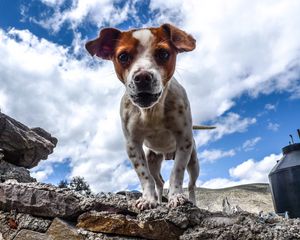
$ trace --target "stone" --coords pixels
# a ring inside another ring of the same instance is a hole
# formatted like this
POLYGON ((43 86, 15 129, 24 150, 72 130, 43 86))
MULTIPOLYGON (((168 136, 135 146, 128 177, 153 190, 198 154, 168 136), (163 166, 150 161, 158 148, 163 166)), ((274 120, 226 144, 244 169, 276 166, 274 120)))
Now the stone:
POLYGON ((110 194, 106 194, 101 197, 96 198, 90 197, 86 197, 76 192, 66 188, 59 188, 51 184, 35 183, 19 183, 16 181, 7 181, 0 184, 0 210, 7 211, 15 210, 18 212, 27 213, 35 216, 48 217, 52 218, 59 217, 67 219, 76 219, 81 214, 87 211, 93 210, 104 211, 108 211, 114 213, 119 213, 133 215, 138 214, 130 210, 129 211, 128 201, 122 196, 110 194))
POLYGON ((26 126, 12 118, 0 112, 0 149, 2 149, 2 154, 4 154, 4 160, 18 166, 29 168, 35 167, 42 160, 47 159, 48 155, 52 153, 57 143, 57 139, 53 137, 47 132, 41 128, 30 128, 26 126))
POLYGON ((300 239, 300 219, 287 220, 282 218, 279 218, 271 223, 261 221, 258 215, 245 212, 240 212, 236 214, 226 215, 222 213, 214 213, 208 217, 203 215, 203 221, 191 228, 188 228, 180 237, 181 240, 210 239, 226 240, 230 239, 232 240, 249 239, 271 240, 276 239, 280 240, 291 239, 300 239))
POLYGON ((202 220, 203 215, 208 216, 211 214, 208 211, 200 209, 192 204, 190 203, 186 203, 185 205, 179 206, 175 208, 168 208, 165 204, 161 205, 158 207, 150 210, 146 210, 139 213, 137 217, 138 221, 149 221, 159 219, 163 219, 168 221, 177 227, 181 229, 185 229, 192 226, 199 224, 202 220))
POLYGON ((129 236, 137 237, 141 237, 149 239, 162 239, 160 240, 176 239, 180 236, 183 231, 169 222, 164 219, 159 219, 148 221, 141 221, 131 216, 119 214, 114 214, 107 212, 100 212, 93 211, 82 214, 78 219, 78 222, 77 227, 78 227, 94 232, 108 233, 129 236))
POLYGON ((222 202, 222 212, 228 214, 232 214, 243 211, 238 205, 234 206, 231 205, 227 197, 225 197, 222 202))
POLYGON ((79 228, 78 230, 77 230, 80 235, 86 240, 140 240, 145 238, 130 237, 120 236, 110 234, 96 233, 79 228))
POLYGON ((8 180, 0 184, 0 232, 3 238, 7 240, 18 238, 26 240, 27 234, 33 234, 32 240, 37 235, 41 240, 50 236, 52 240, 59 239, 115 240, 124 239, 180 239, 184 240, 201 239, 235 240, 246 239, 260 239, 264 240, 273 239, 300 239, 300 219, 287 219, 270 212, 255 214, 237 209, 232 212, 232 206, 228 199, 224 201, 223 207, 231 211, 212 212, 198 208, 190 203, 174 208, 167 208, 165 202, 156 208, 142 211, 134 207, 135 197, 129 197, 125 194, 101 193, 95 196, 87 197, 66 188, 62 189, 52 185, 34 182, 30 183, 20 183, 15 180, 8 180))
MULTIPOLYGON (((142 193, 138 191, 120 191, 115 194, 117 194, 121 195, 126 196, 126 199, 129 200, 136 200, 140 198, 141 196, 142 198, 142 193)), ((168 202, 168 199, 164 196, 162 196, 162 202, 168 202)))
POLYGON ((4 182, 10 179, 15 179, 19 182, 36 182, 36 179, 31 177, 30 174, 29 170, 23 167, 19 167, 0 159, 0 182, 4 182))
POLYGON ((25 229, 21 229, 23 230, 19 231, 15 238, 12 240, 54 240, 51 237, 45 234, 25 229))
POLYGON ((59 189, 54 186, 49 184, 33 183, 23 183, 9 182, 0 183, 0 210, 8 211, 12 210, 16 210, 18 212, 27 213, 35 216, 48 217, 60 217, 71 218, 76 216, 83 212, 81 204, 82 197, 74 192, 70 190, 66 189, 59 189))
POLYGON ((83 236, 82 236, 78 233, 76 228, 69 223, 61 219, 57 218, 55 218, 47 231, 47 234, 52 237, 53 240, 60 240, 64 239, 69 240, 84 240, 83 236))
POLYGON ((15 211, 7 212, 0 211, 0 231, 5 239, 13 239, 16 234, 17 234, 19 230, 24 229, 26 229, 38 232, 45 233, 49 227, 51 223, 51 220, 37 217, 34 217, 28 214, 19 213, 13 212, 15 211))

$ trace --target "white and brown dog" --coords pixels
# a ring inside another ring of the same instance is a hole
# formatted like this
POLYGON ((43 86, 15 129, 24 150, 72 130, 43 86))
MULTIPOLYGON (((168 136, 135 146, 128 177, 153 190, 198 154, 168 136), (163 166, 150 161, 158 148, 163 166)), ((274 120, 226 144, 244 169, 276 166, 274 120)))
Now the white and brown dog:
POLYGON ((127 152, 140 180, 143 191, 142 197, 136 201, 136 207, 142 210, 155 207, 157 203, 161 203, 164 182, 160 173, 161 164, 163 159, 174 159, 175 163, 170 177, 169 200, 168 206, 173 207, 184 204, 187 200, 183 193, 182 185, 186 167, 190 177, 188 186, 190 202, 195 203, 195 185, 199 172, 199 166, 192 130, 192 120, 189 102, 185 90, 173 77, 177 53, 192 51, 195 47, 196 41, 192 36, 170 24, 164 24, 157 28, 134 29, 129 31, 122 31, 112 28, 104 28, 97 39, 87 42, 86 47, 87 51, 93 56, 95 55, 103 59, 112 60, 118 77, 125 86, 126 90, 121 102, 120 112, 123 130, 127 144, 127 152))

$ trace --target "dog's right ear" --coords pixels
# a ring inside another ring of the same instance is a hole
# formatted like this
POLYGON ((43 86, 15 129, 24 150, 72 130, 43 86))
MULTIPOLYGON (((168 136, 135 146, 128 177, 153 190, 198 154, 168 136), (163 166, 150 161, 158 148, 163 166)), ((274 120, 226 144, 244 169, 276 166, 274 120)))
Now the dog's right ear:
POLYGON ((88 52, 93 56, 95 55, 103 59, 110 60, 112 59, 114 52, 116 44, 122 32, 117 29, 113 28, 106 28, 102 30, 101 31, 98 38, 90 41, 85 44, 85 46, 88 52))

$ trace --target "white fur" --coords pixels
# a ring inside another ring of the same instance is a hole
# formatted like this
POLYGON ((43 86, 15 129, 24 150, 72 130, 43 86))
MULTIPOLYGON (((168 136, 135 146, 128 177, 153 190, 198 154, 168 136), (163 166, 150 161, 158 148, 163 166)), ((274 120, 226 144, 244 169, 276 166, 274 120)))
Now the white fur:
POLYGON ((133 32, 133 37, 139 40, 140 44, 146 48, 148 47, 146 46, 150 47, 149 46, 152 42, 154 37, 150 30, 148 29, 140 29, 142 30, 137 30, 133 32))
POLYGON ((134 94, 136 90, 134 87, 134 84, 132 84, 135 75, 140 71, 146 71, 152 73, 155 79, 157 79, 157 86, 153 89, 153 93, 157 93, 161 92, 163 87, 162 84, 161 70, 155 61, 153 54, 152 44, 154 40, 155 36, 151 32, 150 30, 146 29, 140 29, 142 30, 137 30, 133 32, 133 37, 139 41, 139 45, 137 48, 137 55, 131 67, 128 72, 126 84, 127 86, 129 85, 131 86, 126 88, 129 94, 134 94))

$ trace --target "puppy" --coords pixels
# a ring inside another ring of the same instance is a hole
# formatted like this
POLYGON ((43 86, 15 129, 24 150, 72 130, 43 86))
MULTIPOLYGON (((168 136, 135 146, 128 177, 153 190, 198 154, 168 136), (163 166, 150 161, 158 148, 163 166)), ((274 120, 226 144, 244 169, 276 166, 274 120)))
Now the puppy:
POLYGON ((118 78, 124 85, 126 90, 121 101, 120 112, 123 130, 126 141, 127 152, 142 185, 143 195, 136 203, 136 207, 142 210, 155 207, 162 202, 162 195, 164 182, 160 173, 161 164, 163 159, 175 159, 170 179, 168 206, 173 207, 184 204, 187 200, 183 193, 182 185, 186 167, 189 174, 189 182, 188 186, 189 200, 195 204, 195 184, 200 171, 192 131, 192 120, 189 101, 184 89, 173 76, 175 68, 177 53, 192 51, 195 47, 196 42, 193 37, 182 30, 170 24, 164 24, 159 27, 138 29, 123 31, 113 28, 102 29, 98 38, 86 43, 86 49, 93 56, 112 61, 118 78))

